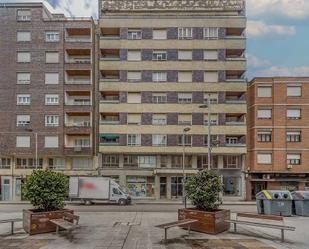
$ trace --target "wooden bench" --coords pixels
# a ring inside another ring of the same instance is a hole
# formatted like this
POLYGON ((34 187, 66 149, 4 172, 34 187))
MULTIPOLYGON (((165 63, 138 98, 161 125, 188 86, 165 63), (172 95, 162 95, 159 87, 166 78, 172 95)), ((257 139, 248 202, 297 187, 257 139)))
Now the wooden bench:
POLYGON ((59 234, 59 230, 60 228, 69 232, 69 236, 71 241, 72 239, 72 231, 76 228, 78 227, 79 219, 80 217, 76 215, 74 215, 70 213, 64 213, 62 218, 60 219, 53 219, 49 221, 56 225, 56 234, 59 234))
POLYGON ((24 220, 21 218, 13 218, 15 219, 0 220, 0 224, 9 223, 11 223, 11 235, 15 234, 14 233, 14 223, 17 222, 21 222, 24 220))
POLYGON ((250 213, 236 213, 236 219, 234 220, 224 220, 227 222, 234 224, 234 232, 237 232, 237 224, 243 225, 256 226, 260 227, 271 228, 281 230, 281 241, 284 242, 284 231, 286 230, 291 231, 295 231, 295 227, 288 226, 284 225, 284 220, 282 216, 266 215, 262 215, 250 213), (280 223, 278 224, 262 222, 261 222, 261 220, 276 221, 280 223), (241 220, 238 218, 246 218, 254 220, 254 221, 248 220, 241 220))
POLYGON ((169 228, 176 227, 183 227, 183 226, 187 227, 188 231, 189 235, 190 234, 191 224, 196 222, 198 220, 189 219, 186 219, 182 220, 169 223, 158 225, 154 227, 160 228, 165 230, 165 241, 167 241, 167 231, 169 228))

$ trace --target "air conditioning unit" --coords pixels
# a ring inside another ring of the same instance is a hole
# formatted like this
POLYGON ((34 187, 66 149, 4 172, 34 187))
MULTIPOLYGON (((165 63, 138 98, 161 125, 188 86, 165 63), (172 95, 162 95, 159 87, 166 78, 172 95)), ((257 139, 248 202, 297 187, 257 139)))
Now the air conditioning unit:
POLYGON ((287 165, 287 169, 292 169, 294 167, 291 165, 287 165))
POLYGON ((82 148, 80 147, 74 147, 74 151, 77 152, 81 152, 82 148))

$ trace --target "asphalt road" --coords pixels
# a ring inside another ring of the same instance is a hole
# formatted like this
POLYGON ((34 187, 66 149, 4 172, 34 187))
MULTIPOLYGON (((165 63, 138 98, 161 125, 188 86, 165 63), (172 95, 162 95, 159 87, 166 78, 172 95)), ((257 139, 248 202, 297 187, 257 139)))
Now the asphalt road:
MULTIPOLYGON (((183 208, 183 205, 175 204, 134 204, 127 206, 122 206, 110 204, 99 204, 89 205, 71 204, 66 206, 66 208, 70 208, 77 212, 177 212, 178 209, 183 208)), ((23 204, 0 204, 0 213, 4 212, 7 213, 12 213, 22 211, 23 209, 27 209, 32 208, 31 205, 23 204)), ((229 209, 233 212, 256 212, 256 205, 223 205, 219 208, 229 209)))

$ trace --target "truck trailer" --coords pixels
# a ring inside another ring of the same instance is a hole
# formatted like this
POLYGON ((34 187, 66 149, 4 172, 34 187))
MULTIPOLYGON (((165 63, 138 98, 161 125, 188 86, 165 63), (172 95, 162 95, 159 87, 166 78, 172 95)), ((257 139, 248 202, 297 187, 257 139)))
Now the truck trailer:
POLYGON ((97 201, 104 201, 110 203, 117 203, 120 205, 127 205, 131 204, 131 197, 123 190, 121 188, 115 181, 110 178, 102 177, 70 177, 69 184, 69 200, 79 200, 85 204, 89 204, 93 203, 97 201))

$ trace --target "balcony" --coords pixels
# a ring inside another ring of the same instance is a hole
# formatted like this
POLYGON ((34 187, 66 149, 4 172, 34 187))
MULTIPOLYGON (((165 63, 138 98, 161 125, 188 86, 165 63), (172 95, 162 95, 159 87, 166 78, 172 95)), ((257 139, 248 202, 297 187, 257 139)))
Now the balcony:
POLYGON ((101 98, 100 102, 103 103, 119 103, 120 99, 120 97, 119 92, 101 92, 101 98))
POLYGON ((91 97, 90 92, 82 91, 67 91, 65 97, 65 104, 71 106, 90 106, 91 104, 91 97))
POLYGON ((227 147, 245 147, 246 145, 246 140, 245 136, 226 136, 226 140, 225 145, 227 147))
POLYGON ((65 78, 65 82, 66 84, 75 85, 82 85, 80 84, 90 85, 91 83, 91 71, 89 70, 66 70, 65 78))
POLYGON ((226 34, 225 38, 228 39, 246 39, 245 34, 245 28, 227 28, 226 30, 226 34))
POLYGON ((245 52, 244 54, 245 50, 243 49, 228 49, 226 50, 226 54, 225 56, 227 61, 246 61, 245 52))
POLYGON ((101 55, 100 60, 107 61, 119 61, 120 59, 120 50, 118 49, 101 49, 101 55))
POLYGON ((118 146, 120 143, 120 135, 116 134, 101 134, 100 137, 100 146, 118 146))
POLYGON ((228 155, 223 157, 223 169, 225 169, 238 170, 242 168, 242 157, 238 155, 228 155))
POLYGON ((91 62, 91 50, 89 49, 67 49, 66 52, 66 56, 65 61, 66 63, 75 64, 90 64, 91 62))
POLYGON ((225 101, 226 104, 246 104, 246 96, 244 92, 226 92, 226 96, 225 101))
POLYGON ((233 125, 246 125, 245 114, 226 114, 226 118, 225 123, 227 125, 235 126, 233 125))
POLYGON ((119 70, 101 70, 101 76, 100 80, 104 82, 115 82, 120 81, 120 74, 119 70))
POLYGON ((245 76, 245 70, 227 70, 226 73, 226 82, 242 82, 246 83, 245 76))
POLYGON ((118 113, 102 113, 101 115, 100 124, 119 124, 120 122, 120 117, 118 113))
POLYGON ((120 39, 120 28, 101 28, 101 34, 100 39, 105 39, 109 40, 120 39))
POLYGON ((81 153, 89 154, 91 151, 91 144, 90 135, 86 134, 71 134, 65 136, 65 150, 66 154, 70 154, 81 153))
POLYGON ((89 28, 67 28, 66 30, 66 34, 65 41, 68 42, 73 42, 90 43, 91 41, 91 29, 89 28))
POLYGON ((68 127, 91 127, 90 113, 67 113, 65 116, 65 126, 68 127))

